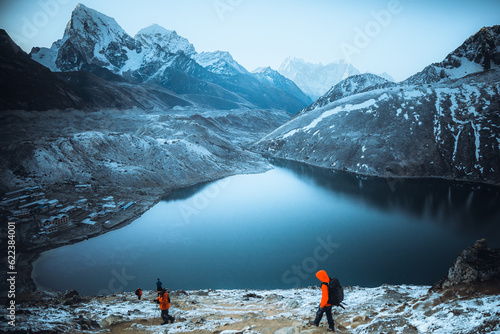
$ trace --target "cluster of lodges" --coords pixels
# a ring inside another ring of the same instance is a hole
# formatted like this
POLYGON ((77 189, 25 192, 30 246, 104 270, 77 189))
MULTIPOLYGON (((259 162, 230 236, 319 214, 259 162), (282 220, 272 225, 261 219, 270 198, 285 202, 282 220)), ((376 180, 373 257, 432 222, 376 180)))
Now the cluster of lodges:
MULTIPOLYGON (((135 204, 133 201, 128 203, 122 202, 115 204, 113 196, 109 196, 91 206, 89 202, 86 198, 81 198, 72 203, 64 205, 57 199, 49 199, 45 198, 45 194, 40 186, 34 186, 21 189, 7 193, 0 203, 0 206, 9 212, 9 221, 24 222, 31 221, 38 222, 40 229, 39 235, 47 234, 58 231, 66 227, 71 226, 73 222, 79 222, 88 225, 94 225, 99 221, 104 221, 112 215, 120 210, 125 210, 135 204)), ((78 192, 82 190, 91 188, 91 185, 76 185, 74 189, 78 192)))

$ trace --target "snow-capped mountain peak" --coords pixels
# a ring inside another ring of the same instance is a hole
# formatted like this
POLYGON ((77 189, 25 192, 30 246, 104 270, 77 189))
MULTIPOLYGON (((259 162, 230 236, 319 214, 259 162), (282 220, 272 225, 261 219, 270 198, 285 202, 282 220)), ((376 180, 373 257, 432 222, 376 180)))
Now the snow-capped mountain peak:
POLYGON ((216 51, 212 52, 204 52, 191 56, 195 61, 203 67, 211 72, 218 74, 227 75, 248 74, 247 70, 237 62, 235 61, 229 52, 223 51, 216 51))
POLYGON ((89 72, 106 80, 110 77, 119 78, 135 83, 146 83, 163 87, 179 94, 190 94, 190 98, 197 99, 200 103, 219 108, 237 108, 241 106, 257 106, 267 108, 282 108, 291 113, 295 113, 311 102, 295 84, 283 81, 278 77, 262 82, 252 75, 227 52, 220 51, 197 54, 194 47, 189 41, 172 30, 168 30, 156 24, 140 30, 133 39, 122 29, 114 19, 80 4, 74 10, 65 31, 64 37, 54 43, 51 48, 33 48, 30 57, 55 72, 73 72, 80 71, 89 72))
POLYGON ((65 30, 65 35, 81 34, 89 38, 99 39, 103 42, 109 42, 117 38, 131 38, 121 27, 114 18, 108 16, 86 6, 80 3, 76 7, 72 13, 71 19, 68 23, 65 30))
POLYGON ((275 72, 271 67, 267 66, 268 67, 259 67, 255 69, 252 73, 257 74, 257 73, 261 73, 263 74, 275 72))
POLYGON ((295 82, 301 90, 315 100, 316 99, 324 94, 333 86, 342 80, 352 75, 355 75, 361 73, 356 68, 342 60, 324 65, 320 63, 318 64, 309 63, 300 58, 288 57, 285 60, 279 68, 278 72, 287 78, 295 82))
POLYGON ((448 55, 442 62, 431 64, 418 73, 403 82, 411 85, 416 84, 425 84, 462 78, 468 75, 491 69, 500 69, 500 24, 492 27, 484 27, 479 31, 464 41, 464 43, 448 55))
POLYGON ((134 39, 128 35, 114 19, 93 9, 89 8, 82 4, 78 4, 72 13, 71 18, 66 27, 63 38, 55 42, 50 49, 44 48, 34 48, 31 53, 32 58, 54 71, 72 71, 77 70, 85 63, 98 65, 114 71, 122 66, 128 60, 127 53, 136 48, 134 39))
POLYGON ((168 30, 156 24, 150 26, 142 29, 134 37, 143 48, 151 48, 158 46, 166 52, 173 53, 179 53, 181 52, 188 56, 193 56, 196 52, 194 46, 185 38, 179 35, 174 31, 168 30))

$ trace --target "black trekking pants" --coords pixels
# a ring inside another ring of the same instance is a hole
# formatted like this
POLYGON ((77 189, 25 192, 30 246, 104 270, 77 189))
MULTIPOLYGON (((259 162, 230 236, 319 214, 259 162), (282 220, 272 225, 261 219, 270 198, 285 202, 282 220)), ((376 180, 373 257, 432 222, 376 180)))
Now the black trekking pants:
POLYGON ((332 315, 332 306, 328 306, 323 308, 319 307, 317 313, 316 312, 316 317, 314 321, 315 326, 319 326, 319 322, 320 323, 324 313, 326 313, 326 315, 329 327, 330 330, 334 330, 334 321, 332 315))
POLYGON ((173 324, 175 318, 169 315, 168 310, 168 309, 166 310, 161 310, 161 316, 164 323, 168 323, 169 320, 171 320, 173 324))

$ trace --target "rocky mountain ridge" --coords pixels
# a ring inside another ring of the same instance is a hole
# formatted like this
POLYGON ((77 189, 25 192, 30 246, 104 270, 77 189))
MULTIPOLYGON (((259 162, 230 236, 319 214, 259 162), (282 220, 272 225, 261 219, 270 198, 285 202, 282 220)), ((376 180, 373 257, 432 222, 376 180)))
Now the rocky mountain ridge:
POLYGON ((8 35, 5 30, 0 30, 0 79, 0 89, 2 93, 0 96, 0 110, 10 109, 45 110, 51 108, 65 109, 68 108, 81 108, 85 106, 85 102, 71 87, 61 80, 49 70, 30 59, 28 55, 17 46, 8 35))
MULTIPOLYGON (((388 177, 440 177, 500 184, 500 72, 492 66, 483 65, 486 55, 473 58, 473 63, 482 70, 468 75, 462 68, 469 67, 463 60, 456 68, 442 69, 447 73, 454 73, 427 84, 429 77, 422 78, 423 72, 436 73, 436 66, 431 65, 408 81, 397 84, 386 81, 382 78, 367 74, 350 77, 332 88, 328 93, 288 122, 258 142, 255 147, 263 154, 273 157, 298 161, 326 168, 343 170, 361 174, 388 177)), ((484 39, 477 36, 486 36, 497 44, 487 50, 498 50, 498 40, 499 26, 483 29, 456 50, 482 50, 484 39)), ((445 59, 455 59, 460 52, 454 51, 445 59)), ((489 59, 495 59, 494 53, 489 59)))
POLYGON ((485 71, 492 69, 500 70, 500 50, 498 46, 500 45, 500 25, 490 27, 484 27, 474 35, 470 37, 460 46, 448 55, 442 62, 429 65, 420 72, 403 81, 404 84, 412 85, 421 84, 428 84, 441 82, 445 82, 448 80, 459 79, 468 75, 485 71))
POLYGON ((229 53, 220 51, 197 53, 193 45, 186 39, 171 31, 155 25, 140 30, 134 38, 128 35, 114 19, 83 5, 79 4, 73 12, 62 39, 54 42, 51 48, 34 48, 29 55, 35 60, 55 72, 79 72, 90 66, 99 67, 119 76, 132 83, 157 85, 184 96, 183 98, 199 105, 219 109, 228 109, 240 107, 278 109, 294 113, 310 103, 309 99, 304 103, 304 94, 292 83, 286 87, 278 87, 269 82, 265 85, 235 61, 229 53))
POLYGON ((322 107, 337 100, 372 89, 376 87, 388 87, 393 86, 396 84, 376 75, 367 73, 365 74, 360 74, 351 76, 340 82, 331 88, 330 90, 309 106, 301 111, 301 113, 318 108, 322 107))

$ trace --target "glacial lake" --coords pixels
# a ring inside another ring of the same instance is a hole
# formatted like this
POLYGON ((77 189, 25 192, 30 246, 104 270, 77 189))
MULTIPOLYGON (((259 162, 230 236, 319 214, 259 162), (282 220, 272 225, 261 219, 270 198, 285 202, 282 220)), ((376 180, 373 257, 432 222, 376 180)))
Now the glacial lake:
POLYGON ((319 284, 314 273, 324 268, 330 276, 338 277, 343 285, 377 286, 383 284, 416 284, 431 285, 443 277, 458 254, 478 239, 486 237, 491 248, 500 248, 500 188, 485 185, 432 179, 391 179, 362 177, 342 172, 334 172, 298 164, 274 161, 276 168, 263 174, 233 176, 219 181, 174 192, 130 225, 89 240, 43 253, 34 264, 33 277, 40 288, 58 290, 74 289, 84 294, 106 294, 124 291, 133 291, 138 287, 154 290, 157 277, 170 289, 191 289, 246 288, 259 289, 304 287, 319 284))

